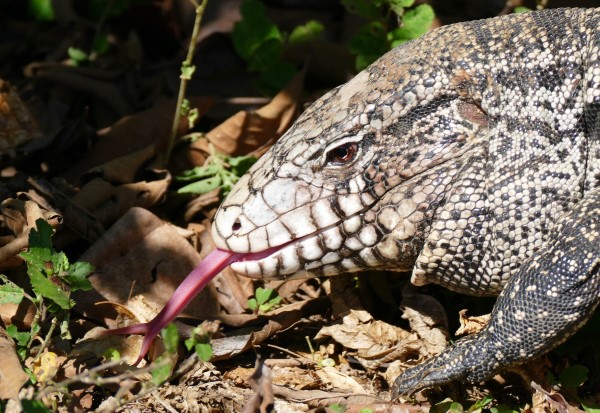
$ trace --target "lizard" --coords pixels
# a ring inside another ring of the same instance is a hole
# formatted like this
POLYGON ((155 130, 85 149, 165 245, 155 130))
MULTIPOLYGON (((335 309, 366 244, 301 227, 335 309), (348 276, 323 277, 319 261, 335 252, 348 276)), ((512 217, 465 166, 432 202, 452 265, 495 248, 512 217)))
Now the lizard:
MULTIPOLYGON (((213 274, 228 264, 235 273, 258 279, 286 279, 326 276, 371 269, 412 273, 410 281, 417 286, 433 283, 473 296, 498 296, 488 324, 478 333, 456 341, 437 356, 407 370, 394 381, 392 396, 457 380, 478 382, 549 351, 575 333, 592 315, 600 300, 600 143, 598 119, 600 103, 600 9, 554 9, 443 26, 391 50, 358 75, 314 102, 266 154, 240 179, 217 211, 212 228, 217 263, 205 263, 213 274)), ((146 333, 144 353, 159 329, 176 316, 206 280, 199 282, 194 274, 180 286, 161 314, 147 324, 119 329, 117 333, 146 333)))

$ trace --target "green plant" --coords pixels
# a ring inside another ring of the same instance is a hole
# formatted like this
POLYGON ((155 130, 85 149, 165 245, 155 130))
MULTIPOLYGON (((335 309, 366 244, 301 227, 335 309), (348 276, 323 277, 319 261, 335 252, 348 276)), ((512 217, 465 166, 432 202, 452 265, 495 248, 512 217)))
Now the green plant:
POLYGON ((210 336, 201 326, 197 326, 192 332, 191 337, 185 340, 185 345, 188 350, 194 349, 195 352, 199 358, 203 361, 209 361, 213 355, 213 351, 212 347, 210 343, 210 336))
POLYGON ((264 5, 259 0, 246 0, 242 3, 240 11, 242 19, 235 24, 232 34, 233 44, 238 54, 248 62, 248 70, 259 73, 259 87, 269 94, 276 92, 286 85, 296 72, 294 66, 283 59, 283 53, 286 46, 312 40, 319 36, 323 29, 323 25, 317 21, 312 20, 293 29, 289 35, 283 32, 272 22, 267 18, 264 5))
POLYGON ((273 289, 269 288, 265 289, 258 287, 255 292, 255 297, 248 300, 247 304, 250 309, 255 312, 265 313, 272 310, 278 306, 281 302, 281 298, 273 289))
POLYGON ((41 324, 51 317, 51 323, 45 339, 41 339, 43 349, 52 336, 57 325, 60 326, 60 336, 66 339, 71 338, 68 329, 69 311, 75 303, 70 298, 71 292, 79 290, 90 290, 92 286, 87 277, 94 269, 90 263, 78 262, 70 264, 66 255, 62 252, 53 251, 51 240, 53 229, 47 222, 40 218, 36 222, 36 229, 31 229, 29 236, 29 250, 20 254, 25 261, 33 295, 31 295, 11 281, 5 275, 0 275, 0 304, 8 303, 19 304, 25 298, 29 300, 35 305, 36 311, 29 331, 20 333, 14 325, 9 326, 5 331, 16 341, 18 354, 23 359, 27 357, 34 341, 41 329, 41 324))
POLYGON ((168 380, 171 375, 174 366, 177 360, 176 355, 179 342, 179 337, 177 329, 174 324, 170 324, 161 330, 161 334, 165 348, 165 352, 155 359, 153 363, 153 367, 151 373, 152 378, 151 381, 154 385, 159 386, 168 380))
POLYGON ((341 0, 348 11, 371 21, 361 28, 357 34, 351 39, 349 47, 351 52, 356 55, 356 69, 361 71, 390 49, 426 33, 433 21, 435 16, 433 9, 427 4, 421 4, 412 8, 415 0, 341 0), (389 23, 394 15, 398 23, 396 28, 391 28, 389 23))
POLYGON ((203 194, 220 187, 222 196, 227 195, 233 186, 248 169, 258 160, 252 156, 245 156, 233 157, 217 153, 213 151, 212 155, 203 166, 196 167, 190 170, 184 172, 179 176, 174 179, 179 182, 192 182, 178 189, 177 193, 203 194))

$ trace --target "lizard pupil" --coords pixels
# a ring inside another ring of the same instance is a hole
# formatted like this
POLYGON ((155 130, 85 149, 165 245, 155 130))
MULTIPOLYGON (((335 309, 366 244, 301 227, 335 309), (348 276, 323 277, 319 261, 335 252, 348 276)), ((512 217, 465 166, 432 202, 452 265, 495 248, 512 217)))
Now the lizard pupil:
POLYGON ((336 164, 345 164, 353 160, 357 152, 358 147, 357 143, 351 142, 339 146, 335 148, 328 152, 327 157, 327 162, 332 162, 336 164))

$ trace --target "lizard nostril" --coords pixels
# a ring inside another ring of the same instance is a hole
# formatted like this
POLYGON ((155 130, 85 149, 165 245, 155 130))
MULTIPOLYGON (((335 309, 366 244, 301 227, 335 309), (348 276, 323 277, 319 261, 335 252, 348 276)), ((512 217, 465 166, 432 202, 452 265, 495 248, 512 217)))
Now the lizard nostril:
POLYGON ((240 223, 239 219, 237 219, 232 226, 232 231, 234 232, 238 231, 241 227, 241 223, 240 223))

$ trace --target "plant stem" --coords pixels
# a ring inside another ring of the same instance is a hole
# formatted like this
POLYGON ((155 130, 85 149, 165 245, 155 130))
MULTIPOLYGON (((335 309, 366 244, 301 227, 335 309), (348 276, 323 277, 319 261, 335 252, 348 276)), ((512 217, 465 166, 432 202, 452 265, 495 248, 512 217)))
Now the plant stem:
MULTIPOLYGON (((181 108, 185 95, 189 78, 182 73, 180 77, 181 81, 175 110, 171 132, 167 146, 166 152, 162 155, 162 167, 166 167, 168 163, 178 132, 181 115, 181 108)), ((208 0, 202 0, 200 4, 195 0, 190 0, 196 8, 196 16, 186 59, 182 65, 182 70, 192 66, 192 59, 193 59, 198 38, 200 32, 201 22, 208 0)))

